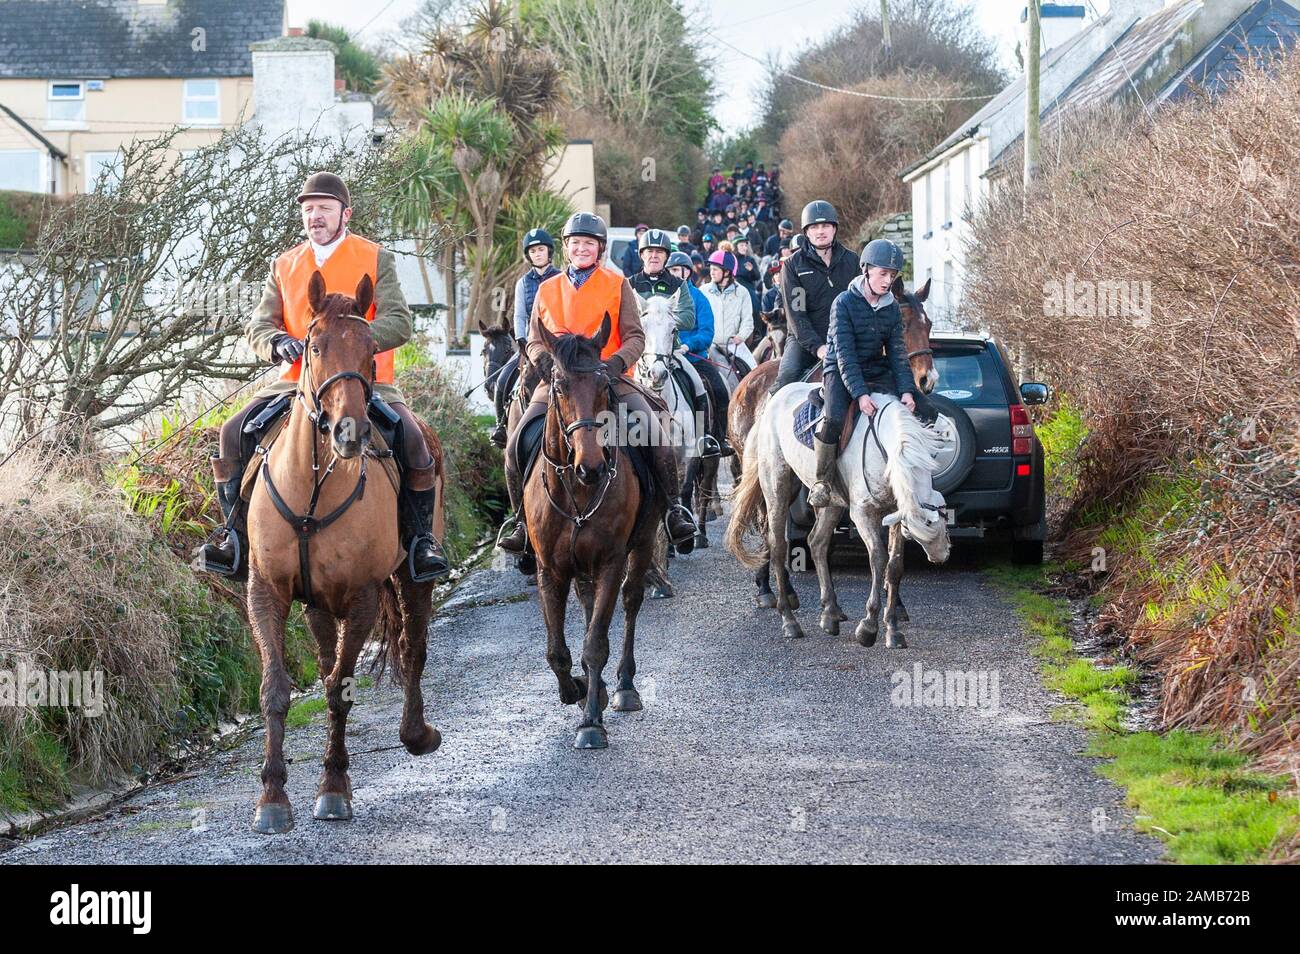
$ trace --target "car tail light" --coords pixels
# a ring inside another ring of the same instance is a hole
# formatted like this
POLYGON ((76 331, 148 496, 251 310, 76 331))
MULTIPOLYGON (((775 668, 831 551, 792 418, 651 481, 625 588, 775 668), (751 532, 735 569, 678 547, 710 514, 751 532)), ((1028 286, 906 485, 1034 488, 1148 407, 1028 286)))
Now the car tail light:
POLYGON ((1023 477, 1031 475, 1031 464, 1027 463, 1019 463, 1016 469, 1017 476, 1023 477))
POLYGON ((1013 440, 1012 453, 1016 456, 1028 456, 1031 452, 1031 441, 1033 434, 1033 430, 1027 410, 1023 405, 1015 404, 1010 406, 1010 416, 1013 440))

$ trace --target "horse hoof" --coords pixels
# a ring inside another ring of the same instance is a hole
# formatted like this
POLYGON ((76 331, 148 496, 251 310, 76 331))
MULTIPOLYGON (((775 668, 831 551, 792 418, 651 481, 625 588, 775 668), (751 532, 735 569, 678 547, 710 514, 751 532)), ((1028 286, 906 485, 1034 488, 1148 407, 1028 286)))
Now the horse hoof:
POLYGON ((840 633, 841 614, 834 611, 828 611, 821 614, 820 626, 827 635, 834 636, 838 636, 840 633))
POLYGON ((803 639, 805 635, 797 621, 788 621, 783 624, 782 631, 783 637, 791 639, 803 639))
POLYGON ((776 607, 777 603, 775 595, 770 593, 761 593, 756 596, 756 605, 760 608, 771 609, 776 607))
POLYGON ((608 747, 607 733, 603 726, 595 725, 580 727, 577 732, 574 743, 575 749, 584 750, 604 749, 608 747))
POLYGON ((710 547, 709 538, 704 533, 700 533, 695 536, 695 547, 701 549, 710 547))
POLYGON ((325 821, 351 821, 353 816, 350 799, 346 795, 339 793, 321 793, 314 804, 313 819, 325 821))
POLYGON ((878 626, 868 626, 867 620, 863 619, 858 623, 854 634, 856 639, 862 646, 869 647, 874 645, 876 641, 878 633, 878 626))
POLYGON ((675 595, 669 588, 655 585, 648 588, 647 595, 653 599, 661 599, 670 598, 675 595))
POLYGON ((843 622, 848 620, 850 618, 841 610, 838 611, 838 617, 839 621, 843 622))
MULTIPOLYGON (((605 682, 602 679, 599 686, 598 695, 598 702, 599 708, 602 712, 609 706, 609 696, 605 682)), ((578 685, 579 695, 576 701, 580 705, 584 703, 588 692, 588 683, 586 677, 575 677, 575 683, 578 685)))
POLYGON ((639 693, 635 688, 616 690, 612 698, 611 707, 614 711, 623 712, 641 711, 643 707, 639 693))
POLYGON ((292 809, 290 804, 272 803, 257 806, 251 828, 254 832, 267 835, 287 833, 294 828, 294 823, 292 809))
POLYGON ((411 755, 419 756, 431 753, 439 748, 441 741, 440 732, 429 725, 425 724, 417 737, 413 739, 402 738, 403 745, 411 755))
POLYGON ((907 648, 907 643, 901 633, 887 633, 885 643, 886 648, 893 649, 898 649, 907 648))

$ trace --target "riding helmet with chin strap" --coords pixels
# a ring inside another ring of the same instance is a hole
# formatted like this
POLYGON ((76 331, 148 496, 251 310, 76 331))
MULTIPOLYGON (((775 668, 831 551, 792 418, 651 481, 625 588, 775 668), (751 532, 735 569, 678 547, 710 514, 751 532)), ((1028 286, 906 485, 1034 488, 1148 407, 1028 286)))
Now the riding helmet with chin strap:
POLYGON ((883 239, 877 239, 868 243, 864 248, 860 257, 860 266, 864 271, 871 266, 891 269, 897 272, 901 272, 905 263, 905 256, 901 248, 894 242, 883 239))
POLYGON ((737 259, 731 252, 723 250, 718 250, 711 254, 708 260, 709 264, 718 266, 730 274, 734 277, 737 273, 738 267, 737 259))
POLYGON ((562 229, 562 240, 574 236, 585 236, 595 238, 600 244, 602 253, 608 239, 607 225, 601 217, 592 213, 578 212, 570 216, 562 229))
POLYGON ((689 271, 693 269, 692 258, 684 252, 678 251, 674 251, 669 257, 664 268, 669 269, 673 267, 684 267, 689 271))
POLYGON ((805 231, 812 224, 827 223, 838 226, 838 215, 832 204, 824 200, 815 200, 810 202, 803 208, 801 218, 801 231, 805 231))
POLYGON ((522 243, 522 250, 523 256, 527 260, 530 249, 536 246, 545 246, 554 255, 554 240, 546 230, 541 228, 534 228, 526 233, 522 243))

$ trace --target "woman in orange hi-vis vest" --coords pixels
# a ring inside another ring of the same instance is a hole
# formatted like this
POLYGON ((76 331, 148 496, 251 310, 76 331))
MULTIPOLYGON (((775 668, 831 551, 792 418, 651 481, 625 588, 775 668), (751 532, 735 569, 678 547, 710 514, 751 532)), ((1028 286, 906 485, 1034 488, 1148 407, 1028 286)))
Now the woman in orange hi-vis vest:
POLYGON ((281 378, 263 390, 222 426, 219 455, 212 459, 218 498, 228 525, 233 523, 234 539, 224 526, 196 552, 195 568, 243 579, 247 573, 245 517, 239 491, 255 430, 245 433, 245 425, 261 418, 263 427, 286 409, 300 377, 305 338, 312 315, 308 300, 308 282, 317 270, 325 280, 327 292, 351 296, 364 275, 374 284, 374 300, 366 316, 377 351, 373 394, 401 417, 404 454, 399 508, 402 542, 410 557, 415 579, 422 582, 446 576, 449 568, 440 544, 432 533, 430 518, 434 505, 436 469, 421 430, 394 382, 394 349, 410 339, 413 329, 410 312, 401 290, 392 253, 346 229, 352 212, 349 190, 341 178, 327 171, 309 175, 297 199, 308 240, 274 259, 260 301, 250 321, 247 337, 258 358, 281 364, 281 378))
MULTIPOLYGON (((598 215, 579 212, 568 218, 561 239, 568 263, 567 270, 546 280, 539 288, 533 306, 527 348, 529 360, 538 363, 545 350, 538 327, 541 323, 554 334, 573 333, 595 338, 607 311, 612 323, 611 335, 601 354, 619 399, 629 410, 647 420, 665 414, 667 409, 656 397, 637 387, 627 375, 644 351, 644 338, 636 296, 625 278, 602 263, 607 241, 607 226, 598 215)), ((531 402, 509 437, 505 454, 506 484, 514 512, 502 526, 497 545, 510 553, 525 552, 527 531, 522 515, 522 479, 516 458, 517 441, 527 422, 545 414, 550 390, 542 381, 531 396, 531 402)), ((697 527, 693 516, 680 502, 680 482, 674 449, 666 440, 651 440, 656 481, 668 500, 666 521, 669 537, 682 554, 692 551, 697 527)))

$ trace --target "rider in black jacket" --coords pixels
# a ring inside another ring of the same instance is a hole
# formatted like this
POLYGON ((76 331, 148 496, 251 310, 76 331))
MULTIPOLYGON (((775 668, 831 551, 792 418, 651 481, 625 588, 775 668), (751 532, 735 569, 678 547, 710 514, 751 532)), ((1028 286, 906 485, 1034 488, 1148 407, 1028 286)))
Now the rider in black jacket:
POLYGON ((852 403, 856 402, 864 414, 873 415, 876 410, 871 393, 899 395, 903 404, 914 413, 917 391, 908 361, 900 307, 890 290, 905 261, 903 252, 894 242, 875 239, 865 247, 860 259, 862 274, 832 302, 828 343, 823 364, 824 415, 816 435, 816 481, 808 496, 809 506, 822 507, 829 503, 840 431, 852 403))
POLYGON ((847 289, 849 282, 860 274, 857 257, 837 240, 838 220, 836 211, 828 202, 817 200, 805 206, 801 219, 804 241, 799 250, 789 257, 783 265, 781 288, 790 339, 785 346, 776 380, 769 392, 774 394, 786 384, 799 380, 825 354, 830 308, 836 296, 847 289))

